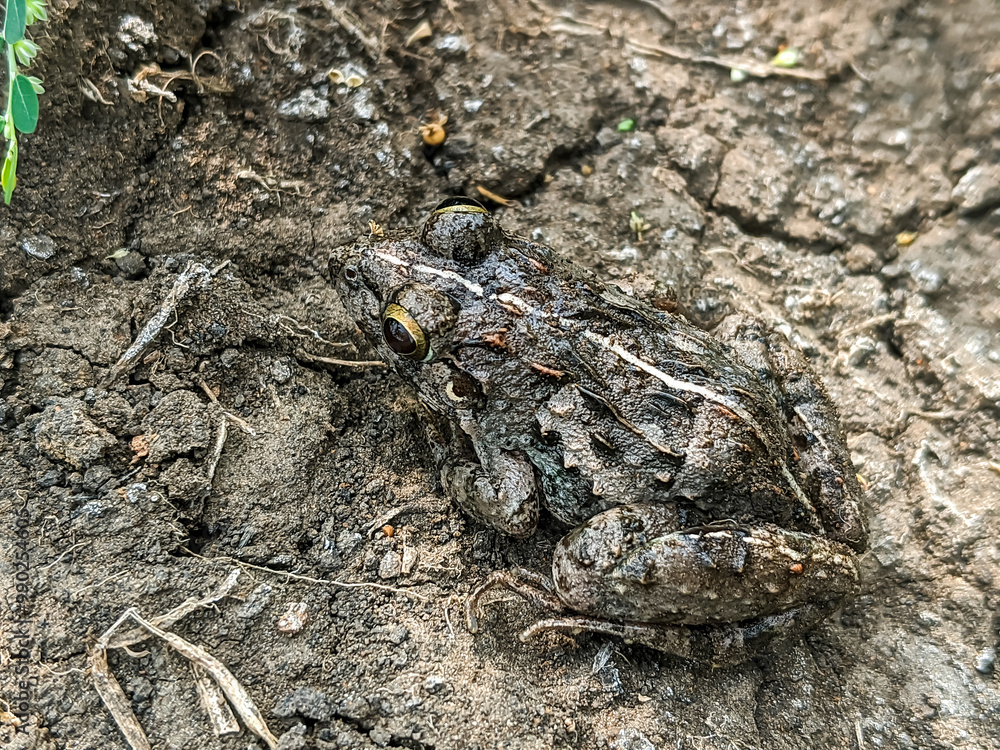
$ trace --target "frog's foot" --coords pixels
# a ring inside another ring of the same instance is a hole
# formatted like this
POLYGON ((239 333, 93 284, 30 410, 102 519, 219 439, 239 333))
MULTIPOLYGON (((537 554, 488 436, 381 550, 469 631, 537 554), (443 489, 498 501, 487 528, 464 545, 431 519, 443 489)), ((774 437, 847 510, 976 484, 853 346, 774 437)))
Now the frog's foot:
POLYGON ((539 607, 556 612, 565 611, 565 605, 554 592, 553 585, 546 577, 522 568, 516 568, 511 572, 496 571, 490 574, 486 581, 470 594, 466 602, 467 628, 472 634, 478 632, 478 622, 482 612, 481 601, 485 594, 496 588, 506 588, 513 591, 539 607))
POLYGON ((523 631, 519 636, 522 642, 542 633, 551 631, 575 634, 584 631, 619 637, 630 643, 637 643, 685 659, 713 666, 727 666, 734 665, 762 652, 765 647, 793 636, 823 620, 835 609, 838 603, 807 604, 792 610, 748 621, 714 626, 681 626, 634 622, 616 622, 581 616, 575 616, 542 620, 523 631))
POLYGON ((527 460, 518 452, 497 452, 487 466, 464 460, 443 463, 439 478, 446 492, 469 516, 511 536, 526 537, 534 533, 538 521, 539 505, 536 490, 534 472, 527 460))

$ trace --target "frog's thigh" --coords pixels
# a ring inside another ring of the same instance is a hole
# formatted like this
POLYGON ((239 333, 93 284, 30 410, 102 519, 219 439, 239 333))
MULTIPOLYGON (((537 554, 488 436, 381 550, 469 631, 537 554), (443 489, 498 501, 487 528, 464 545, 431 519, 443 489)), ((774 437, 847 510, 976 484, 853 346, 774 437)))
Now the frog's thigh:
POLYGON ((569 608, 588 616, 616 621, 693 625, 716 625, 764 618, 808 605, 838 602, 858 590, 859 572, 856 557, 846 546, 822 537, 765 526, 704 527, 657 532, 657 520, 644 526, 636 520, 656 511, 655 503, 610 508, 574 530, 558 544, 553 554, 553 577, 558 595, 569 608))
POLYGON ((731 345, 745 362, 757 375, 760 383, 769 388, 784 411, 789 435, 799 455, 799 468, 813 486, 812 499, 820 514, 828 536, 861 551, 867 547, 867 529, 863 513, 859 505, 860 490, 842 433, 836 409, 821 382, 802 354, 788 343, 784 336, 772 330, 753 317, 738 314, 728 316, 713 332, 731 345))
POLYGON ((464 511, 474 518, 512 536, 527 536, 533 533, 537 524, 539 506, 533 469, 524 455, 519 452, 503 451, 491 457, 489 466, 463 459, 443 461, 440 478, 446 492, 464 511))

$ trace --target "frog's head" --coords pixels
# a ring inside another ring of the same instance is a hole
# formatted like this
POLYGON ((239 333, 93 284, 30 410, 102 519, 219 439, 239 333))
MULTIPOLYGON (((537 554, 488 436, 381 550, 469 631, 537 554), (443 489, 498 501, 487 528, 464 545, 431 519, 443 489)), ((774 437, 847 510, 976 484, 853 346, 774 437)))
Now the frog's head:
POLYGON ((474 304, 484 296, 483 287, 469 276, 502 241, 504 234, 498 223, 480 203, 466 198, 453 198, 440 203, 420 228, 374 233, 336 251, 329 265, 342 301, 350 315, 385 360, 416 382, 421 367, 447 355, 453 347, 453 332, 462 308, 474 304))

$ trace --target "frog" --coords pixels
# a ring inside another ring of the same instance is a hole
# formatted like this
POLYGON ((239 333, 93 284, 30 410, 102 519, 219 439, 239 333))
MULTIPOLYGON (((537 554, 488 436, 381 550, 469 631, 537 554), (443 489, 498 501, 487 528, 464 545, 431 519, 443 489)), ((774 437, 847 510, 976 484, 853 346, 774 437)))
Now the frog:
POLYGON ((519 635, 524 642, 545 632, 615 636, 684 659, 716 666, 739 663, 825 620, 860 590, 859 556, 868 548, 868 533, 859 485, 834 403, 808 361, 781 333, 750 314, 731 313, 709 332, 678 313, 646 303, 535 241, 508 232, 480 202, 457 196, 440 203, 420 226, 389 230, 372 223, 370 233, 332 252, 329 271, 345 309, 371 347, 412 387, 421 403, 442 489, 469 517, 515 539, 533 536, 541 520, 570 529, 553 548, 550 576, 519 568, 492 572, 467 598, 467 629, 478 633, 488 592, 508 588, 544 610, 544 615, 519 635))

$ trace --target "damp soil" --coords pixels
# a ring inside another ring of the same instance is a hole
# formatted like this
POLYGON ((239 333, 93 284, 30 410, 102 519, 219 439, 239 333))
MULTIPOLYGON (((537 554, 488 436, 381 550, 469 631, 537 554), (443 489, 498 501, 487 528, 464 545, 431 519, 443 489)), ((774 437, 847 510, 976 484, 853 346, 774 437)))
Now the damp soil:
MULTIPOLYGON (((150 618, 214 591, 235 567, 242 571, 230 595, 175 622, 170 631, 214 655, 247 690, 282 748, 1000 748, 1000 680, 995 663, 1000 617, 1000 7, 991 0, 816 4, 801 1, 572 3, 553 0, 319 2, 56 1, 36 37, 45 92, 38 132, 21 140, 18 190, 0 210, 0 710, 0 746, 7 748, 127 748, 93 684, 90 656, 99 638, 129 607, 150 618), (326 261, 338 246, 370 228, 416 224, 445 196, 481 195, 507 228, 539 240, 643 297, 668 296, 706 328, 736 308, 762 315, 808 355, 839 406, 873 528, 862 593, 821 626, 738 667, 702 668, 635 645, 590 635, 516 639, 541 613, 511 596, 490 604, 478 635, 463 627, 463 598, 492 571, 521 566, 543 573, 562 529, 549 518, 531 540, 513 541, 466 518, 443 497, 423 434, 421 406, 388 368, 337 364, 371 357, 329 283, 326 261), (804 76, 733 79, 727 59, 763 66, 785 45, 799 47, 804 76), (123 371, 111 369, 161 309, 161 331, 123 371), (419 126, 446 117, 444 143, 426 146, 419 126), (178 278, 199 268, 198 283, 179 295, 178 278), (306 612, 297 625, 285 617, 291 604, 306 612)), ((109 668, 153 748, 264 748, 250 732, 217 738, 200 703, 187 658, 156 639, 109 653, 109 668)))

